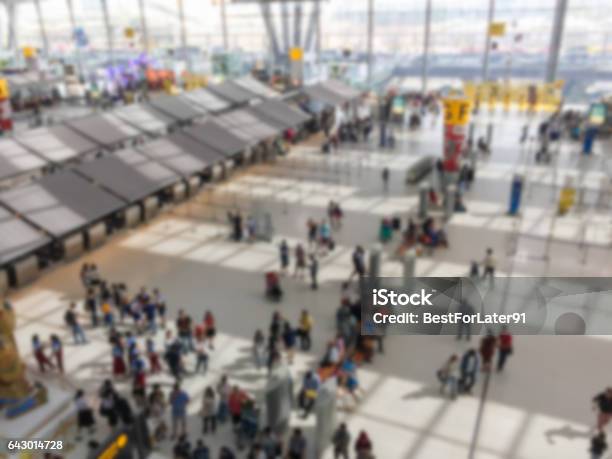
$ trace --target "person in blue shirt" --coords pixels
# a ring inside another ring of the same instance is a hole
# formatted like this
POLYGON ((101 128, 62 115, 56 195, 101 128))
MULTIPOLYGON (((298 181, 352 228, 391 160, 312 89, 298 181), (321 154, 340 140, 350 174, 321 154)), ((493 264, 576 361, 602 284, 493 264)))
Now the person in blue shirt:
POLYGON ((285 321, 283 328, 283 332, 282 337, 284 346, 287 353, 287 361, 290 366, 293 362, 294 354, 295 354, 296 338, 296 333, 288 321, 285 321))
POLYGON ((180 384, 176 383, 170 396, 169 400, 171 408, 172 422, 172 439, 176 438, 178 430, 180 429, 180 435, 186 435, 187 419, 187 408, 190 398, 186 392, 180 388, 180 384))
POLYGON ((475 349, 470 349, 465 352, 461 359, 460 366, 460 375, 459 386, 460 390, 467 393, 471 393, 473 387, 476 381, 479 369, 480 363, 478 354, 475 349))

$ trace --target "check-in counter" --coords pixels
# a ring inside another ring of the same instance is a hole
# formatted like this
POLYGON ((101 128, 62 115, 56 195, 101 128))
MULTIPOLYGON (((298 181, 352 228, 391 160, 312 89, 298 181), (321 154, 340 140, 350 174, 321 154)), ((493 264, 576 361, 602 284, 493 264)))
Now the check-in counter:
POLYGON ((202 185, 202 181, 200 177, 198 176, 194 176, 188 179, 188 192, 190 196, 191 196, 195 195, 202 185))
POLYGON ((150 196, 144 200, 142 204, 143 214, 143 221, 147 221, 151 219, 156 216, 159 211, 159 198, 156 196, 150 196))
POLYGON ((84 239, 83 235, 80 231, 79 233, 67 237, 63 239, 62 243, 62 247, 63 255, 65 260, 70 260, 76 258, 81 255, 84 251, 84 239))
POLYGON ((139 205, 134 205, 127 208, 124 213, 125 227, 128 228, 132 228, 138 225, 142 220, 142 211, 139 205))
POLYGON ((89 250, 91 250, 101 245, 106 241, 107 237, 107 232, 106 225, 103 221, 89 228, 86 233, 86 245, 89 250))
POLYGON ((3 270, 0 270, 0 295, 5 295, 8 290, 9 286, 9 282, 8 273, 5 269, 1 269, 3 270))
POLYGON ((175 184, 172 188, 172 198, 174 202, 178 202, 183 200, 186 199, 187 195, 187 186, 184 182, 180 182, 175 184))
POLYGON ((21 287, 27 284, 37 278, 40 271, 37 256, 33 255, 15 263, 13 266, 14 278, 14 282, 16 287, 21 287))

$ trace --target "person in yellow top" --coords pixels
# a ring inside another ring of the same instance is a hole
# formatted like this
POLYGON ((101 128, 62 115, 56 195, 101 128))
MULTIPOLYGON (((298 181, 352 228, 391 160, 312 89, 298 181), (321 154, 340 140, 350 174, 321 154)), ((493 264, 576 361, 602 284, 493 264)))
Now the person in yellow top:
POLYGON ((311 345, 311 333, 313 325, 313 318, 307 310, 302 310, 299 322, 298 330, 298 334, 300 338, 301 349, 305 351, 310 349, 311 345))
POLYGON ((106 324, 109 328, 113 326, 114 320, 113 312, 112 307, 109 301, 105 301, 102 305, 101 308, 104 320, 105 326, 106 324))

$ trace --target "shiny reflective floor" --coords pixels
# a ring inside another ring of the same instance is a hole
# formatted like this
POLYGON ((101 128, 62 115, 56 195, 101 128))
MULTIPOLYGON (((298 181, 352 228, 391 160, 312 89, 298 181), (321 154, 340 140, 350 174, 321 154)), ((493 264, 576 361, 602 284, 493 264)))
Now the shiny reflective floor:
MULTIPOLYGON (((377 149, 375 144, 348 144, 330 156, 321 155, 314 139, 273 164, 256 165, 203 192, 191 201, 169 210, 148 225, 122 234, 88 256, 50 271, 36 283, 12 296, 19 320, 17 338, 34 379, 39 376, 30 353, 30 335, 61 334, 66 344, 66 375, 60 383, 84 388, 93 395, 101 380, 110 374, 111 353, 102 330, 86 330, 92 343, 82 347, 73 347, 62 319, 68 300, 82 300, 83 293, 78 274, 81 262, 95 262, 104 278, 125 282, 133 293, 142 286, 159 287, 169 306, 170 320, 182 307, 198 321, 206 308, 215 312, 220 334, 206 376, 188 376, 183 385, 191 395, 189 431, 194 442, 200 431, 199 410, 203 389, 227 372, 231 381, 259 394, 266 381, 265 371, 256 369, 250 359, 250 343, 256 327, 266 331, 273 311, 278 309, 294 324, 303 308, 310 309, 315 321, 312 351, 299 354, 290 370, 296 379, 318 361, 335 329, 335 312, 340 300, 340 283, 350 275, 352 248, 358 243, 369 249, 376 243, 380 218, 390 215, 406 216, 417 211, 417 187, 404 185, 405 170, 422 154, 439 154, 442 144, 442 120, 426 120, 422 131, 395 130, 399 145, 392 151, 377 149), (281 304, 270 304, 264 297, 264 272, 278 267, 278 245, 283 238, 292 246, 306 239, 306 219, 323 219, 330 199, 340 202, 345 214, 343 227, 334 234, 336 249, 321 259, 320 289, 314 292, 305 281, 287 277, 281 281, 286 294, 281 304), (238 243, 229 241, 226 212, 239 208, 246 214, 262 212, 271 213, 276 236, 272 242, 238 243), (391 171, 390 189, 385 193, 380 176, 384 167, 391 171)), ((476 430, 483 377, 479 378, 473 396, 464 395, 452 402, 439 394, 435 372, 450 354, 463 352, 469 345, 450 336, 388 337, 384 353, 358 371, 364 394, 359 401, 340 399, 338 418, 346 420, 354 437, 365 428, 373 441, 376 458, 585 458, 595 420, 589 400, 609 383, 609 340, 605 337, 515 336, 515 350, 503 374, 492 374, 479 426, 476 430)), ((494 123, 493 155, 479 159, 474 187, 463 196, 468 212, 454 215, 447 226, 450 248, 417 259, 416 274, 423 276, 455 276, 467 274, 471 260, 481 260, 487 247, 494 248, 500 276, 610 276, 610 199, 600 199, 599 185, 607 173, 609 147, 601 142, 592 157, 579 157, 580 144, 564 142, 551 166, 533 164, 534 140, 521 147, 518 141, 523 124, 530 123, 530 132, 536 133, 538 119, 519 114, 481 115, 476 135, 484 135, 486 123, 494 123), (585 189, 583 205, 563 217, 555 217, 559 187, 569 174, 585 189), (525 174, 527 181, 520 218, 506 216, 512 176, 517 171, 525 174)), ((290 424, 303 427, 310 442, 309 457, 333 457, 331 450, 319 453, 314 450, 314 415, 304 420, 295 415, 290 424)), ((393 255, 397 238, 384 249, 382 275, 401 276, 403 266, 393 255)), ((222 444, 234 444, 230 427, 224 425, 216 435, 204 438, 214 451, 222 444)), ((172 442, 165 442, 158 452, 171 458, 172 442)), ((171 378, 163 375, 148 378, 170 387, 171 378)), ((73 450, 73 458, 82 453, 82 445, 73 450)), ((162 347, 164 337, 159 332, 155 338, 162 347)), ((106 430, 101 426, 96 436, 103 437, 106 430)), ((129 380, 118 386, 128 390, 129 380)))

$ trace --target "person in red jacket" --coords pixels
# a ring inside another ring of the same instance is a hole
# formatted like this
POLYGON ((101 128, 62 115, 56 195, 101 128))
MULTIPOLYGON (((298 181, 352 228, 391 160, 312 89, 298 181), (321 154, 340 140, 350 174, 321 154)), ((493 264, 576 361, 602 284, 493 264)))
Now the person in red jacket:
POLYGON ((482 360, 482 371, 487 372, 491 370, 491 365, 493 357, 495 353, 496 345, 496 339, 491 330, 489 330, 486 336, 482 338, 479 349, 482 360))
POLYGON ((371 456, 373 446, 371 441, 367 433, 363 429, 359 434, 359 435, 355 442, 354 446, 357 458, 366 458, 371 456))
POLYGON ((242 415, 242 407, 244 402, 248 400, 248 395, 237 386, 234 386, 228 397, 228 405, 229 411, 231 415, 234 426, 238 426, 240 424, 242 415))
POLYGON ((500 372, 503 370, 507 359, 513 352, 513 338, 511 334, 508 330, 506 326, 504 326, 498 338, 498 346, 499 350, 498 354, 497 371, 500 372))

